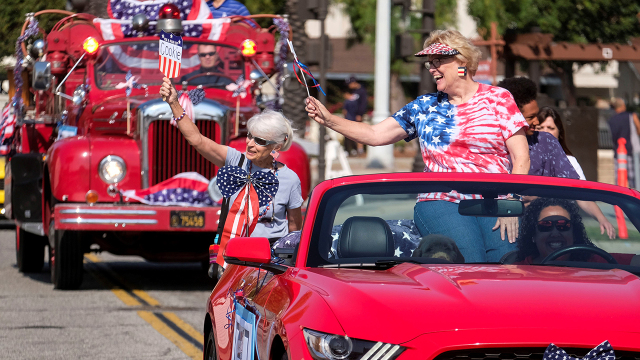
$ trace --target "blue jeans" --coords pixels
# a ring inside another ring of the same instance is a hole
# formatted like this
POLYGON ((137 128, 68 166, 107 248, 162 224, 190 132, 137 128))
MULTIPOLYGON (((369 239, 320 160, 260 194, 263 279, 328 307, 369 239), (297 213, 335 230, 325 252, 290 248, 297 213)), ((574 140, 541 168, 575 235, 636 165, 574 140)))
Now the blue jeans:
POLYGON ((498 262, 504 254, 517 249, 516 244, 501 239, 499 230, 493 231, 497 218, 493 217, 479 217, 463 216, 458 213, 458 204, 443 200, 423 201, 417 203, 414 208, 414 222, 423 237, 432 233, 446 236, 454 240, 467 263, 482 262, 498 262))

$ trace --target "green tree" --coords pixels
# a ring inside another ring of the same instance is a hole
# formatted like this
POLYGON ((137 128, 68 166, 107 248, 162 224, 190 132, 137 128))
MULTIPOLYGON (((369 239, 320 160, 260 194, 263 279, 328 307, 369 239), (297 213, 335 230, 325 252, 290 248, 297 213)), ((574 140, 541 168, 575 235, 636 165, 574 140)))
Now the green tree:
MULTIPOLYGON (((373 47, 375 43, 376 9, 376 0, 335 0, 344 4, 344 11, 349 16, 352 27, 352 41, 368 44, 373 47)), ((392 59, 391 66, 392 77, 391 92, 391 110, 395 111, 407 103, 398 76, 408 74, 415 64, 403 62, 399 59, 392 59)), ((391 39, 395 39, 395 34, 421 28, 421 16, 415 12, 409 12, 407 18, 403 18, 399 8, 393 7, 391 15, 391 39)), ((437 27, 452 26, 456 20, 456 0, 437 0, 435 18, 437 27)), ((421 48, 420 36, 417 32, 414 36, 416 49, 421 48)), ((414 5, 421 9, 422 1, 414 1, 414 5)), ((393 55, 394 43, 393 40, 390 47, 393 55)))
MULTIPOLYGON (((518 33, 527 33, 535 26, 539 27, 543 33, 553 33, 555 41, 565 41, 575 43, 627 43, 631 38, 640 36, 640 3, 636 0, 471 0, 469 4, 469 13, 477 22, 480 33, 488 34, 491 22, 497 21, 499 32, 503 34, 509 29, 518 33)), ((572 66, 573 62, 564 61, 547 63, 557 74, 563 78, 563 88, 566 100, 571 104, 575 105, 575 90, 572 79, 572 66)))
MULTIPOLYGON (((7 56, 11 56, 15 54, 15 47, 16 41, 20 34, 27 13, 35 12, 46 9, 64 9, 66 0, 52 0, 48 1, 34 0, 3 0, 0 9, 0 38, 4 40, 0 44, 0 58, 7 56)), ((59 15, 45 15, 37 17, 41 27, 47 32, 59 19, 63 18, 59 15)))

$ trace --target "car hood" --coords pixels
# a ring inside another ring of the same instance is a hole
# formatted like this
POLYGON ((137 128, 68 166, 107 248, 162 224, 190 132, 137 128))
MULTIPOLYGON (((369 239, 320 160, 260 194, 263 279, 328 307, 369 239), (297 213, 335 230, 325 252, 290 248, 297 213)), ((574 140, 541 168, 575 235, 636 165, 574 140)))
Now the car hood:
POLYGON ((492 329, 543 329, 557 328, 559 324, 566 329, 592 329, 636 332, 640 317, 638 306, 640 298, 640 279, 636 276, 623 270, 598 270, 541 266, 491 265, 420 265, 405 263, 385 271, 316 268, 303 270, 296 276, 321 291, 315 291, 326 300, 348 336, 400 344, 426 333, 457 330, 492 329))

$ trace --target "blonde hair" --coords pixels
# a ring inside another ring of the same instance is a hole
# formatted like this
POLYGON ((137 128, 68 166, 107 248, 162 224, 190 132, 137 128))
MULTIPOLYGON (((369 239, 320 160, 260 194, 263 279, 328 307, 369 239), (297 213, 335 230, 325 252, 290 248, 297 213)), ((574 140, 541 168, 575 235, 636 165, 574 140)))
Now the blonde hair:
POLYGON ((467 70, 470 75, 474 76, 477 70, 479 61, 482 54, 478 47, 472 44, 470 40, 462 35, 458 30, 436 30, 431 32, 429 37, 425 42, 423 48, 426 48, 434 43, 442 43, 460 52, 461 53, 455 56, 458 61, 462 63, 466 63, 467 70))
POLYGON ((293 129, 290 122, 282 113, 271 110, 266 110, 261 113, 255 115, 250 118, 247 123, 247 128, 250 133, 256 136, 262 137, 268 140, 276 141, 283 144, 280 151, 285 151, 290 148, 293 138, 293 129))

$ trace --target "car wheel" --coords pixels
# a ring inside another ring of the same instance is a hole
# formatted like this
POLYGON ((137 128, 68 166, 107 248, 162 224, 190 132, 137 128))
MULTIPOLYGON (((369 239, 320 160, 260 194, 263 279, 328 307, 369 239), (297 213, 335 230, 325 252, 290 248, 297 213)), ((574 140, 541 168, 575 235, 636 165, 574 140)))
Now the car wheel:
POLYGON ((24 273, 35 272, 39 272, 42 270, 44 263, 44 251, 45 245, 43 240, 40 236, 24 231, 21 227, 17 226, 16 229, 16 260, 19 271, 24 273))
POLYGON ((78 289, 81 284, 83 279, 83 257, 84 253, 80 236, 78 232, 70 231, 58 231, 53 229, 53 221, 50 226, 49 236, 52 236, 54 245, 49 253, 51 274, 51 280, 55 289, 66 290, 78 289))
POLYGON ((204 359, 207 360, 218 360, 217 354, 214 337, 213 330, 211 330, 208 335, 204 354, 204 359))

